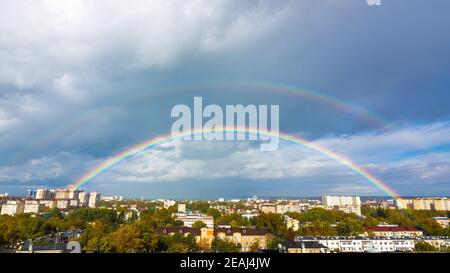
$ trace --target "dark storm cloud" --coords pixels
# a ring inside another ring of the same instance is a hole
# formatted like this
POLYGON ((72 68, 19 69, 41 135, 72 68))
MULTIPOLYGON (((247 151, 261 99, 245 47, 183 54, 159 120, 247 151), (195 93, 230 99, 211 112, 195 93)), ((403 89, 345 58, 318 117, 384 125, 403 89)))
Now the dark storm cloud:
MULTIPOLYGON (((59 184, 67 183, 76 176, 71 170, 76 170, 79 158, 89 158, 88 162, 95 162, 149 137, 168 132, 173 121, 169 115, 173 104, 192 105, 193 95, 202 95, 206 104, 279 104, 281 109, 281 129, 291 133, 298 133, 317 140, 342 136, 360 136, 366 133, 383 133, 383 128, 369 122, 356 111, 343 111, 310 99, 258 90, 247 90, 232 83, 240 81, 270 82, 304 86, 353 103, 376 113, 382 118, 406 130, 410 127, 438 123, 450 117, 449 101, 450 19, 447 15, 450 5, 447 1, 385 0, 382 7, 369 7, 364 0, 332 1, 186 1, 182 3, 167 1, 138 1, 124 9, 120 2, 5 1, 0 15, 16 15, 13 21, 10 16, 0 16, 0 161, 5 178, 1 180, 10 183, 22 177, 31 177, 36 184, 56 179, 59 184), (31 161, 49 158, 64 165, 64 171, 56 178, 49 172, 38 175, 21 176, 13 174, 27 169, 31 161), (226 83, 221 87, 199 87, 215 81, 226 83), (69 153, 75 158, 71 162, 61 158, 60 153, 69 153)), ((185 158, 215 157, 218 153, 185 148, 185 158)), ((393 158, 387 150, 384 158, 393 158)))

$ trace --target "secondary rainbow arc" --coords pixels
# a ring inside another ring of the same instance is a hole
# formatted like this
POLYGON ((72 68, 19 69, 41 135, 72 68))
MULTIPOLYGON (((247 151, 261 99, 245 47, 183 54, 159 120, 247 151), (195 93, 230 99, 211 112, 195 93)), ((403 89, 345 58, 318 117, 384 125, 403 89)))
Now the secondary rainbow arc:
MULTIPOLYGON (((230 133, 238 133, 262 135, 270 137, 278 137, 282 140, 287 142, 301 145, 307 148, 311 149, 340 163, 356 173, 385 193, 395 199, 399 198, 399 194, 387 184, 364 168, 358 165, 349 159, 317 143, 312 142, 298 136, 280 132, 271 132, 266 130, 247 128, 224 128, 221 130, 215 130, 215 132, 230 133)), ((194 130, 188 133, 165 134, 154 137, 133 146, 118 153, 90 169, 67 187, 73 189, 78 189, 88 184, 101 174, 140 151, 158 146, 158 145, 179 139, 195 134, 204 134, 213 133, 213 131, 196 131, 194 130)))

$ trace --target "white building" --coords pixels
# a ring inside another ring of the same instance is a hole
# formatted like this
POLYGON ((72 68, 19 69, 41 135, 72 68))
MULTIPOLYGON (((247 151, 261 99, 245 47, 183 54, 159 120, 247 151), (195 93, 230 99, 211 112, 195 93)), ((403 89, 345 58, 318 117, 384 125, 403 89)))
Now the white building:
POLYGON ((293 231, 297 231, 300 227, 300 221, 296 219, 290 217, 286 215, 285 214, 284 219, 286 224, 286 228, 288 229, 292 229, 293 231))
POLYGON ((450 227, 450 218, 444 217, 433 217, 432 219, 434 220, 444 228, 450 227))
POLYGON ((100 193, 95 192, 91 192, 89 197, 89 201, 88 206, 91 208, 96 208, 100 199, 101 195, 100 193))
POLYGON ((211 216, 203 214, 195 213, 188 213, 190 214, 182 213, 176 213, 172 216, 177 220, 178 220, 182 221, 184 226, 188 227, 192 227, 192 224, 198 221, 205 223, 208 228, 213 228, 214 226, 214 218, 211 216))
POLYGON ((24 213, 37 214, 39 214, 42 210, 44 206, 44 205, 39 203, 39 201, 26 201, 24 207, 24 213))
POLYGON ((35 199, 42 200, 48 200, 52 198, 52 193, 49 189, 43 188, 36 190, 36 194, 35 199))
POLYGON ((164 200, 163 205, 164 208, 166 209, 174 205, 175 205, 176 201, 174 200, 164 200))
POLYGON ((79 204, 80 207, 87 207, 89 205, 90 193, 88 192, 80 192, 78 196, 79 204))
POLYGON ((56 207, 59 209, 64 210, 69 208, 70 204, 70 200, 68 199, 62 199, 60 200, 56 200, 56 207))
POLYGON ((178 204, 178 212, 181 213, 185 213, 186 211, 186 204, 178 204))
POLYGON ((9 215, 14 216, 20 214, 22 214, 24 211, 24 202, 22 201, 7 201, 7 203, 2 205, 0 213, 2 215, 9 215))
POLYGON ((297 237, 295 241, 316 241, 323 245, 327 247, 334 252, 410 252, 414 250, 415 244, 415 240, 410 238, 398 238, 376 237, 358 237, 354 238, 338 237, 297 237))
POLYGON ((347 213, 354 213, 358 215, 359 216, 361 216, 361 201, 359 196, 322 196, 322 205, 328 209, 339 209, 337 210, 343 211, 347 213))
POLYGON ((45 207, 52 208, 56 207, 56 200, 39 200, 39 203, 43 205, 45 207))

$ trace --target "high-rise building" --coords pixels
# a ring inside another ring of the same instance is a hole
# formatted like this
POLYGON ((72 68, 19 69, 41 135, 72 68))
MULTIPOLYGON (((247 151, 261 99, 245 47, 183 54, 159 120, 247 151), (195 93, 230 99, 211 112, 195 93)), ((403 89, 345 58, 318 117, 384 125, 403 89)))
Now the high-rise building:
POLYGON ((329 196, 325 195, 327 196, 322 196, 322 202, 325 207, 329 209, 335 209, 346 212, 347 213, 354 213, 358 215, 359 216, 361 216, 361 201, 359 196, 329 196))
POLYGON ((70 194, 71 190, 63 188, 64 189, 57 189, 55 193, 55 199, 70 199, 70 194))
POLYGON ((178 204, 178 212, 181 213, 185 213, 186 211, 186 204, 178 204))
POLYGON ((20 214, 22 214, 24 211, 24 202, 19 200, 15 201, 9 200, 11 201, 7 201, 7 203, 2 205, 0 213, 2 215, 9 215, 14 216, 20 214))
POLYGON ((30 201, 25 201, 24 209, 24 213, 37 214, 39 214, 42 210, 44 206, 43 204, 40 204, 40 202, 35 200, 28 200, 30 201))
POLYGON ((80 207, 87 207, 89 205, 90 193, 82 191, 83 192, 80 192, 78 196, 79 204, 80 207))
POLYGON ((174 200, 164 200, 163 205, 165 209, 166 207, 166 209, 174 205, 175 205, 176 201, 174 200))
POLYGON ((100 193, 95 192, 91 192, 89 197, 89 201, 88 205, 90 208, 94 208, 97 207, 99 201, 101 196, 100 193))
POLYGON ((398 209, 405 209, 426 210, 449 211, 450 209, 450 199, 449 199, 445 197, 436 197, 434 198, 411 198, 407 199, 403 198, 397 198, 396 201, 396 205, 398 209))
POLYGON ((39 189, 37 189, 36 192, 35 199, 42 200, 48 200, 52 198, 52 195, 49 189, 43 188, 39 189))

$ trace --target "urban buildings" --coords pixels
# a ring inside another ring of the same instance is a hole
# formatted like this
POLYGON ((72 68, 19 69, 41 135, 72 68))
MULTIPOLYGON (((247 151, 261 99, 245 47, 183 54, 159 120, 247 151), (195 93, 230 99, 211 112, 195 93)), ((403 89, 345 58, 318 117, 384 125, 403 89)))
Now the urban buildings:
POLYGON ((346 212, 347 213, 354 213, 358 215, 359 216, 361 216, 361 201, 359 196, 330 196, 324 195, 326 196, 322 196, 322 203, 325 208, 330 209, 335 209, 346 212))
POLYGON ((297 231, 299 229, 300 225, 300 224, 299 220, 295 219, 292 218, 286 215, 285 214, 284 219, 286 224, 286 228, 288 229, 292 229, 293 231, 297 231))
POLYGON ((292 253, 328 253, 330 252, 329 248, 321 244, 320 242, 316 241, 307 241, 303 242, 293 241, 289 241, 282 244, 282 248, 280 250, 281 252, 292 253))
POLYGON ((433 217, 432 219, 434 220, 444 228, 446 228, 450 227, 450 218, 446 217, 433 217))
POLYGON ((176 201, 174 200, 164 200, 163 203, 163 207, 167 209, 168 208, 176 204, 176 201))
POLYGON ((241 245, 241 252, 249 252, 252 248, 257 249, 267 249, 267 232, 263 229, 252 228, 244 227, 240 227, 238 228, 218 228, 214 229, 214 234, 217 238, 235 243, 241 245))
POLYGON ((378 226, 369 226, 365 227, 365 232, 363 233, 367 236, 371 236, 392 237, 419 237, 423 236, 423 232, 417 229, 409 227, 403 227, 395 225, 380 225, 378 226))
POLYGON ((176 219, 182 221, 184 226, 188 227, 192 227, 193 223, 200 221, 206 224, 206 227, 212 228, 214 225, 214 218, 211 216, 199 213, 174 213, 173 216, 176 219))
POLYGON ((25 205, 24 201, 20 200, 9 200, 11 201, 7 201, 7 203, 2 205, 0 213, 2 215, 9 215, 14 216, 19 214, 23 214, 25 205))
POLYGON ((75 189, 52 189, 42 188, 35 190, 29 190, 30 194, 25 197, 11 197, 6 194, 2 194, 0 197, 0 203, 1 207, 0 214, 15 215, 24 213, 39 214, 46 208, 57 208, 61 210, 66 210, 72 208, 86 207, 88 206, 93 208, 97 207, 101 196, 100 194, 95 192, 91 193, 75 189))
POLYGON ((88 206, 91 208, 93 208, 97 207, 97 205, 100 200, 101 194, 96 192, 91 192, 89 198, 88 206))
POLYGON ((431 197, 429 198, 400 198, 396 199, 396 205, 398 209, 406 209, 425 210, 448 211, 450 210, 450 199, 443 197, 431 197))
POLYGON ((186 213, 186 204, 178 204, 178 209, 176 210, 180 213, 186 213))
POLYGON ((24 209, 23 213, 38 214, 41 212, 44 206, 44 205, 39 203, 39 201, 35 200, 28 200, 26 201, 25 202, 24 209))

